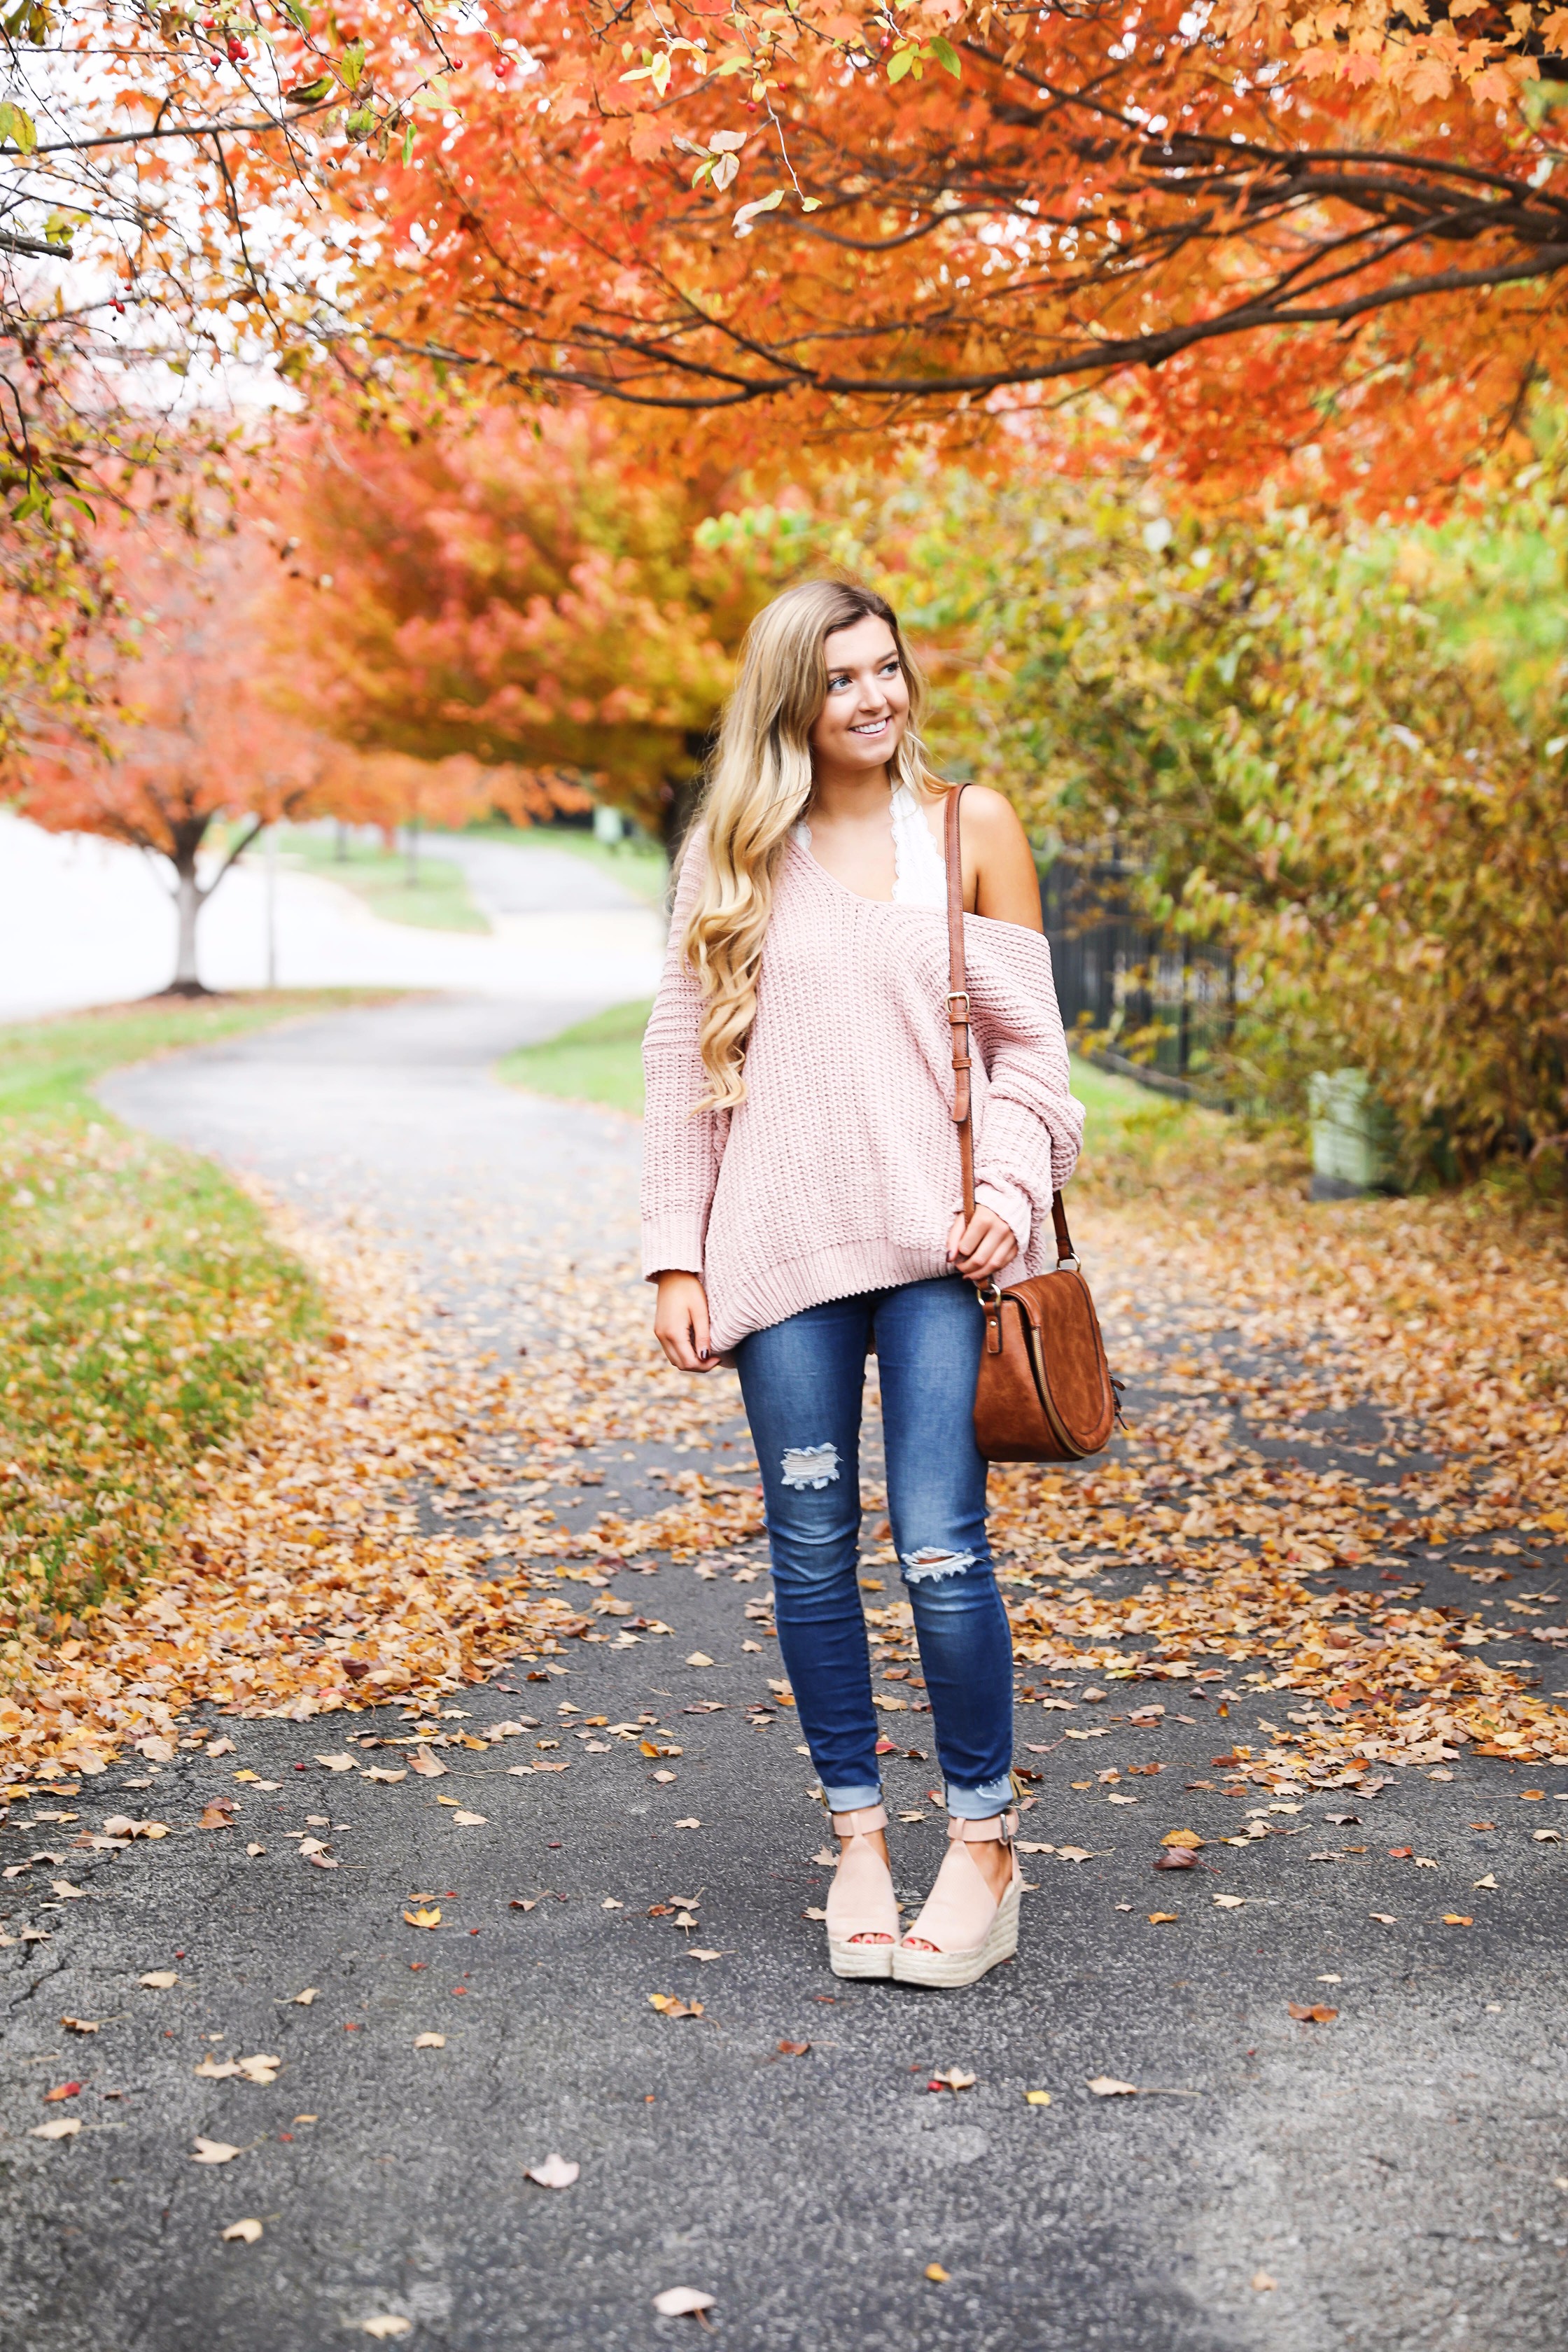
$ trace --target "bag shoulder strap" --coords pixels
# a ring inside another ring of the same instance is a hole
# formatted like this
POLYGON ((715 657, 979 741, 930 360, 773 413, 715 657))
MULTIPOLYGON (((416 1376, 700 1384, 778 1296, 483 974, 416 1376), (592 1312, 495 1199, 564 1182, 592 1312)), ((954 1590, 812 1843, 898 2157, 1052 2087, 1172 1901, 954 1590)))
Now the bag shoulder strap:
MULTIPOLYGON (((944 829, 950 983, 945 1004, 951 1031, 954 1087, 952 1118, 958 1129, 964 1217, 967 1224, 975 1211, 971 1074, 973 1068, 966 971, 960 805, 965 786, 961 783, 949 791, 944 814, 944 829)), ((1077 1263, 1061 1195, 1053 1192, 1051 1211, 1058 1263, 1077 1263)))

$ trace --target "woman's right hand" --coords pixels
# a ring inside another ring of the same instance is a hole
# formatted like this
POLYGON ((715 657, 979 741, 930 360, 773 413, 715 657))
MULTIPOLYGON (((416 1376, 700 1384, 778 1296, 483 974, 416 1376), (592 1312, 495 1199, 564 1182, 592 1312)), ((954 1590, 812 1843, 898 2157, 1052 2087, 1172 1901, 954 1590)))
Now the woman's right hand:
POLYGON ((708 1302, 700 1277, 689 1272, 668 1272, 658 1275, 654 1332, 668 1362, 678 1369, 694 1372, 710 1372, 719 1368, 721 1358, 710 1353, 710 1326, 708 1302))

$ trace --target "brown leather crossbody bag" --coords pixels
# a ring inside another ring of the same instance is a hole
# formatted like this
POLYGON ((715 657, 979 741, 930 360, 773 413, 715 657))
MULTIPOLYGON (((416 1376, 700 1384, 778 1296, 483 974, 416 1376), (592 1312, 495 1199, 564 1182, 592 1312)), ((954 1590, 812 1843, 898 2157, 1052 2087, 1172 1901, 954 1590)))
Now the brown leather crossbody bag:
MULTIPOLYGON (((1104 1449, 1114 1429, 1117 1403, 1093 1300, 1075 1255, 1060 1193, 1054 1193, 1051 1209, 1058 1258, 1056 1269, 1002 1290, 990 1281, 977 1287, 986 1326, 974 1404, 974 1430, 979 1449, 989 1460, 1008 1462, 1078 1460, 1104 1449)), ((961 784, 949 793, 944 817, 951 971, 947 1011, 952 1031, 954 1096, 952 1116, 958 1130, 965 1222, 975 1211, 969 1010, 966 979, 960 818, 961 784)))

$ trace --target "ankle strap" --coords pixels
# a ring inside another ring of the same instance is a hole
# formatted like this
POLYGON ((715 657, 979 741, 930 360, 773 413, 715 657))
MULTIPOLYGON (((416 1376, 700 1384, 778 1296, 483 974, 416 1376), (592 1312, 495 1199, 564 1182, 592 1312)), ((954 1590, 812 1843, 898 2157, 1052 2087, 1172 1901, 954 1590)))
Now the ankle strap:
POLYGON ((835 1833, 844 1837, 858 1836, 885 1829, 888 1817, 884 1804, 843 1813, 831 1813, 830 1819, 835 1833))
POLYGON ((967 1843, 999 1842, 1010 1845, 1017 1829, 1019 1817, 1015 1811, 977 1821, 950 1816, 947 1832, 949 1841, 967 1843))

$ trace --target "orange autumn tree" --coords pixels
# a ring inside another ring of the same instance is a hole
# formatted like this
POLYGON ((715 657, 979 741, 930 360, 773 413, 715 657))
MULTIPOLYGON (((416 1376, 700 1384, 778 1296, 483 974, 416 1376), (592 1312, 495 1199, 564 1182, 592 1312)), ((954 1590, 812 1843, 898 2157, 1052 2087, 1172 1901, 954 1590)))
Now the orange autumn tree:
POLYGON ((20 769, 19 812, 50 831, 95 834, 141 849, 167 865, 177 928, 171 993, 200 995, 196 931, 201 912, 234 865, 267 825, 303 811, 322 783, 325 746, 270 708, 257 689, 257 639, 252 613, 267 572, 260 551, 235 538, 164 536, 146 520, 118 534, 111 546, 119 610, 114 628, 100 632, 90 649, 90 726, 68 720, 38 731, 20 769), (204 870, 204 854, 219 819, 237 820, 233 836, 204 870))
POLYGON ((64 0, 12 12, 0 60, 0 364, 5 374, 0 493, 14 509, 66 509, 95 449, 135 441, 100 390, 164 358, 184 372, 236 352, 308 381, 318 367, 381 397, 380 367, 414 361, 501 401, 574 389, 650 408, 686 451, 721 424, 726 461, 792 456, 801 437, 917 424, 961 444, 994 433, 996 413, 1120 379, 1142 403, 1135 431, 1220 493, 1322 449, 1330 494, 1351 487, 1371 502, 1431 493, 1509 426, 1537 381, 1561 365, 1559 284, 1568 246, 1551 104, 1567 71, 1568 10, 1537 0, 1480 0, 1434 12, 1425 0, 1227 0, 1198 9, 1183 1, 847 0, 505 0, 439 18, 410 0, 369 0, 352 26, 289 0, 216 0, 207 14, 64 0))
POLYGON ((1321 451, 1326 488, 1376 500, 1430 496, 1515 420, 1535 381, 1561 365, 1568 215, 1549 99, 1561 89, 1568 9, 1471 7, 1461 37, 1418 8, 1384 30, 1384 53, 1363 72, 1339 9, 1292 24, 1284 5, 1191 10, 1184 0, 1061 5, 764 6, 501 0, 456 46, 449 128, 385 180, 390 236, 350 305, 370 350, 426 358, 489 400, 569 387, 649 413, 676 454, 721 438, 729 457, 788 462, 803 436, 836 440, 870 426, 939 431, 950 446, 995 436, 997 415, 1110 383, 1135 394, 1135 431, 1221 494, 1321 451))
POLYGON ((386 757, 483 764, 489 803, 522 820, 586 803, 580 778, 657 832, 675 820, 728 682, 744 625, 788 567, 789 538, 708 546, 700 529, 725 491, 725 469, 710 462, 677 481, 607 416, 575 406, 528 422, 501 414, 414 439, 323 426, 291 446, 271 524, 285 553, 274 605, 274 662, 285 706, 375 761, 364 782, 393 773, 386 757))

